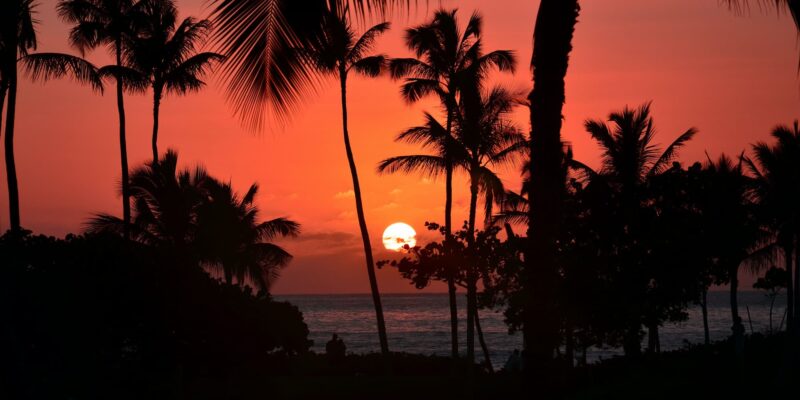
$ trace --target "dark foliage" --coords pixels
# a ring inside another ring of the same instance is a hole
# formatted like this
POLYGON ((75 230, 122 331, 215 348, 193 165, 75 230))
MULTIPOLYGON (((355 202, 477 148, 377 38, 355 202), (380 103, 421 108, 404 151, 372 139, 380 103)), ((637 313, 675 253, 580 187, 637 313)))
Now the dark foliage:
POLYGON ((0 259, 4 260, 0 282, 0 309, 4 318, 2 332, 2 387, 16 398, 159 398, 167 397, 213 398, 212 392, 204 393, 206 386, 223 384, 226 393, 236 393, 236 386, 249 376, 273 373, 284 369, 286 357, 305 352, 309 347, 308 330, 298 309, 287 303, 273 301, 263 292, 258 294, 213 280, 201 269, 173 263, 168 256, 154 249, 110 235, 69 236, 63 240, 42 236, 8 236, 0 237, 0 259))

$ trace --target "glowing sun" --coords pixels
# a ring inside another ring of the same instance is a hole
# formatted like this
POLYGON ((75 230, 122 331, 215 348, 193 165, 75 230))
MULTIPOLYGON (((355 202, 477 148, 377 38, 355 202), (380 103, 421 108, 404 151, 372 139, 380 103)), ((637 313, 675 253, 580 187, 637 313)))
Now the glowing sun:
POLYGON ((396 251, 400 251, 406 245, 413 248, 416 244, 416 232, 410 225, 400 222, 389 225, 384 231, 382 240, 386 249, 396 251))

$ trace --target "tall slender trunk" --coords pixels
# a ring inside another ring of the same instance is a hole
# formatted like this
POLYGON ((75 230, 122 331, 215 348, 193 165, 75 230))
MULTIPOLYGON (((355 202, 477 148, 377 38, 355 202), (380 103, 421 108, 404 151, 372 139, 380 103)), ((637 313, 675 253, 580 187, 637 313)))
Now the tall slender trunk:
POLYGON ((158 163, 159 156, 158 145, 159 114, 161 98, 161 91, 159 87, 154 86, 153 111, 153 117, 152 140, 151 144, 153 156, 153 161, 154 165, 158 163))
POLYGON ((482 350, 487 370, 494 373, 493 367, 490 356, 489 350, 485 340, 484 335, 480 323, 480 319, 477 306, 474 311, 474 318, 476 330, 478 337, 479 342, 482 350))
POLYGON ((567 368, 574 368, 575 352, 575 344, 574 331, 571 323, 567 322, 565 328, 565 356, 567 363, 567 368))
POLYGON ((477 275, 475 243, 475 226, 478 191, 478 184, 477 180, 476 169, 473 162, 473 167, 470 176, 470 202, 468 226, 467 238, 470 256, 467 272, 467 358, 470 363, 474 363, 475 313, 477 309, 477 275))
MULTIPOLYGON (((793 307, 792 309, 794 313, 792 317, 792 321, 794 328, 794 332, 800 336, 800 329, 797 329, 796 322, 797 312, 800 308, 800 296, 796 296, 800 289, 800 250, 800 242, 796 242, 793 250, 795 258, 793 277, 793 280, 791 273, 787 284, 787 288, 793 286, 793 307)), ((792 257, 789 253, 788 257, 792 257)))
POLYGON ((776 295, 771 295, 770 298, 769 320, 769 333, 772 334, 774 333, 773 326, 773 316, 774 304, 776 299, 776 295))
MULTIPOLYGON (((126 127, 126 120, 124 104, 124 89, 122 79, 117 76, 116 83, 116 94, 119 122, 119 140, 120 152, 122 192, 123 220, 124 223, 123 232, 125 239, 129 239, 130 235, 131 211, 130 204, 130 197, 129 174, 127 154, 126 127)), ((122 49, 121 40, 117 39, 115 43, 116 65, 121 67, 122 63, 122 49)))
POLYGON ((744 351, 744 339, 745 329, 741 318, 738 312, 738 285, 739 287, 738 272, 739 268, 737 262, 736 265, 731 267, 730 274, 730 297, 732 320, 732 335, 734 346, 735 354, 737 357, 741 357, 744 351))
POLYGON ((786 325, 788 332, 793 332, 795 328, 795 302, 796 293, 795 288, 792 282, 794 282, 793 275, 792 261, 793 253, 793 246, 790 239, 783 247, 784 255, 785 268, 788 274, 787 291, 786 325))
MULTIPOLYGON (((0 136, 2 136, 2 121, 6 95, 7 91, 7 86, 5 81, 0 81, 0 136)), ((2 225, 2 218, 0 218, 0 228, 2 225)), ((4 232, 0 229, 0 235, 4 232)))
MULTIPOLYGON (((449 255, 452 236, 452 200, 453 178, 453 165, 448 154, 445 154, 446 158, 446 188, 445 211, 445 242, 449 244, 446 250, 446 260, 448 264, 445 266, 448 270, 447 283, 451 325, 451 356, 454 360, 459 357, 458 340, 458 315, 456 291, 455 277, 457 270, 457 266, 452 264, 453 259, 449 255)), ((446 126, 448 138, 450 137, 452 129, 452 114, 448 106, 446 126)))
POLYGON ((641 355, 641 351, 640 334, 641 325, 637 322, 631 323, 626 330, 624 334, 623 341, 623 350, 626 357, 637 357, 641 355))
POLYGON ((2 125, 3 111, 4 109, 7 90, 6 84, 4 81, 0 81, 0 136, 2 136, 2 125))
POLYGON ((732 322, 734 326, 737 324, 741 324, 741 319, 738 312, 738 266, 736 267, 732 267, 730 271, 730 306, 732 322))
POLYGON ((559 344, 559 319, 555 305, 555 289, 558 277, 556 263, 556 243, 563 199, 563 182, 561 178, 561 172, 563 154, 561 140, 562 110, 565 99, 565 81, 574 30, 579 12, 578 0, 541 0, 534 29, 532 66, 534 85, 529 97, 531 126, 530 162, 531 192, 529 196, 529 219, 524 288, 528 295, 528 302, 523 309, 523 335, 525 366, 530 371, 541 370, 551 363, 554 350, 559 344))
POLYGON ((344 68, 340 68, 341 99, 343 130, 343 137, 349 166, 353 182, 353 187, 355 198, 358 220, 362 238, 366 261, 366 266, 376 315, 378 331, 382 355, 389 356, 389 351, 383 312, 375 271, 370 239, 365 218, 362 201, 360 186, 353 154, 350 142, 348 128, 347 99, 346 89, 347 81, 347 74, 344 68))
POLYGON ((658 324, 654 322, 654 323, 649 324, 648 329, 648 353, 656 353, 660 352, 660 345, 658 324))
POLYGON ((709 346, 710 342, 710 337, 708 317, 708 309, 707 298, 708 288, 704 288, 702 291, 701 306, 702 317, 703 321, 704 335, 704 344, 709 346))
POLYGON ((7 83, 8 87, 8 101, 6 115, 6 122, 4 143, 5 149, 5 161, 7 177, 9 204, 9 216, 10 228, 13 232, 17 232, 21 231, 21 227, 19 203, 19 193, 14 152, 14 139, 15 117, 17 92, 16 45, 15 40, 12 39, 8 45, 15 50, 9 52, 8 59, 4 61, 9 66, 8 71, 7 83))

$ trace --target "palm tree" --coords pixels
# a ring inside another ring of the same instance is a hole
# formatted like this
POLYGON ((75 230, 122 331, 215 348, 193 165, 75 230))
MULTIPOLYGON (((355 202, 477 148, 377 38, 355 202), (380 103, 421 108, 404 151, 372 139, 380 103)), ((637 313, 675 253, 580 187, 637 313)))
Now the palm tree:
POLYGON ((366 263, 376 314, 381 350, 385 356, 389 352, 382 307, 376 276, 371 245, 363 208, 361 190, 348 130, 347 95, 347 81, 349 74, 353 72, 369 77, 378 77, 385 68, 388 59, 383 55, 368 55, 379 35, 389 29, 389 23, 381 23, 370 28, 357 39, 347 19, 347 8, 339 7, 328 12, 323 22, 323 33, 316 42, 307 47, 295 49, 295 56, 317 69, 320 74, 337 77, 340 83, 342 115, 343 139, 353 183, 358 219, 365 253, 366 263))
POLYGON ((97 70, 93 65, 78 57, 57 53, 41 53, 29 54, 29 50, 35 50, 37 46, 36 29, 37 22, 33 17, 37 3, 33 0, 11 0, 0 3, 0 115, 7 95, 8 103, 6 111, 5 142, 5 159, 8 185, 10 230, 17 232, 21 230, 21 221, 19 207, 19 193, 14 150, 15 119, 18 82, 18 67, 20 63, 34 80, 45 80, 70 75, 79 82, 91 84, 95 90, 102 91, 102 84, 97 70))
POLYGON ((258 209, 255 203, 259 185, 253 183, 243 197, 239 197, 229 183, 220 182, 212 178, 207 178, 203 185, 206 196, 197 211, 197 223, 198 227, 195 240, 197 251, 206 266, 212 269, 221 269, 226 283, 232 284, 235 276, 237 284, 241 286, 250 281, 258 289, 267 291, 271 285, 279 275, 280 270, 288 264, 292 256, 281 247, 270 242, 279 237, 295 237, 299 232, 299 224, 285 218, 278 218, 263 222, 258 221, 258 209))
MULTIPOLYGON (((490 199, 502 200, 505 190, 500 180, 490 168, 514 162, 516 157, 523 153, 527 144, 524 136, 516 126, 510 121, 509 116, 516 102, 513 94, 498 86, 482 96, 474 85, 465 92, 462 100, 461 115, 458 119, 457 133, 458 141, 462 145, 467 156, 463 166, 469 175, 470 191, 469 216, 467 226, 467 240, 470 251, 475 251, 475 234, 478 197, 481 191, 490 199)), ((474 356, 474 329, 476 324, 477 306, 477 290, 478 272, 475 265, 467 265, 467 272, 467 333, 468 359, 472 360, 474 356)))
MULTIPOLYGON (((662 151, 653 142, 655 131, 650 113, 650 102, 634 110, 625 107, 621 112, 611 113, 608 119, 614 126, 610 126, 602 121, 586 120, 585 128, 602 149, 601 170, 596 172, 584 166, 584 171, 590 181, 608 186, 618 198, 620 224, 618 228, 621 252, 620 257, 623 269, 632 274, 635 270, 636 263, 630 250, 634 248, 630 238, 636 237, 638 228, 636 211, 641 209, 646 190, 646 184, 652 178, 668 169, 680 149, 697 134, 694 128, 687 130, 662 151)), ((641 323, 638 315, 631 315, 628 328, 624 340, 624 347, 626 355, 638 355, 640 351, 639 336, 641 323)))
MULTIPOLYGON (((423 148, 430 148, 435 154, 408 155, 389 158, 378 164, 378 173, 392 173, 401 172, 408 173, 417 172, 429 177, 435 177, 443 173, 446 177, 445 234, 445 250, 449 249, 452 239, 451 217, 452 203, 452 178, 454 169, 462 165, 467 155, 463 152, 463 148, 450 133, 449 129, 436 120, 433 115, 425 112, 426 124, 408 129, 400 134, 395 140, 415 144, 421 144, 423 148)), ((458 347, 458 321, 455 277, 457 274, 456 265, 445 265, 446 270, 451 326, 451 355, 453 359, 459 358, 458 347)), ((445 257, 446 260, 451 261, 451 257, 445 257)))
MULTIPOLYGON (((137 89, 136 85, 132 87, 126 83, 126 74, 121 70, 123 66, 123 48, 125 40, 136 35, 141 16, 140 9, 140 2, 136 0, 60 0, 58 4, 59 16, 68 23, 73 24, 70 34, 70 41, 73 47, 77 48, 82 54, 87 50, 102 46, 108 47, 115 56, 115 68, 105 68, 116 79, 116 96, 119 125, 119 140, 121 171, 122 193, 123 221, 127 224, 131 223, 129 172, 127 156, 126 119, 124 104, 124 89, 137 89)), ((127 228, 123 235, 128 238, 127 228)))
POLYGON ((19 195, 13 146, 18 75, 17 70, 17 61, 20 56, 25 56, 29 50, 37 48, 35 21, 32 16, 36 3, 32 0, 12 0, 3 2, 0 6, 0 38, 1 42, 0 49, 2 60, 0 60, 0 89, 4 103, 7 92, 8 100, 4 143, 5 149, 5 160, 8 185, 10 230, 15 231, 21 231, 19 204, 19 195))
MULTIPOLYGON (((131 195, 134 201, 134 217, 130 226, 130 237, 135 241, 158 248, 169 249, 182 257, 190 257, 190 247, 196 234, 196 218, 197 210, 205 197, 204 186, 209 177, 204 168, 198 167, 193 170, 178 170, 178 154, 169 150, 157 163, 148 163, 131 171, 130 178, 131 195)), ((90 233, 107 232, 121 234, 125 231, 126 223, 117 217, 106 214, 100 214, 88 222, 90 233)))
POLYGON ((800 155, 800 128, 797 121, 792 127, 778 125, 771 134, 778 141, 773 146, 761 141, 753 146, 754 162, 748 160, 749 169, 755 178, 755 190, 760 206, 776 235, 775 243, 783 250, 783 257, 790 282, 787 288, 787 328, 792 329, 796 328, 798 304, 798 290, 800 290, 800 252, 795 247, 794 243, 800 236, 800 213, 796 207, 800 199, 800 166, 798 162, 800 155), (796 259, 793 272, 792 267, 792 255, 794 251, 796 259))
MULTIPOLYGON (((457 111, 461 90, 468 80, 477 78, 470 75, 470 71, 480 71, 482 78, 493 66, 502 71, 513 71, 516 61, 511 51, 502 50, 483 55, 481 41, 483 21, 481 16, 476 12, 472 14, 463 32, 461 31, 456 17, 457 8, 449 11, 441 9, 436 12, 431 22, 406 30, 406 44, 415 53, 417 58, 407 58, 393 59, 391 63, 392 78, 405 79, 401 92, 405 100, 412 103, 432 94, 438 97, 446 115, 445 134, 452 137, 452 128, 457 111)), ((445 173, 445 231, 446 243, 452 241, 452 181, 455 158, 444 151, 445 173)), ((448 279, 448 290, 450 301, 451 323, 451 347, 453 358, 458 357, 456 290, 454 280, 448 279)), ((458 266, 449 266, 452 270, 458 266)), ((450 273, 455 276, 455 270, 450 273)))
POLYGON ((151 143, 154 163, 159 159, 157 142, 158 136, 160 104, 165 93, 172 93, 180 95, 198 91, 206 84, 200 79, 209 69, 214 62, 222 60, 223 56, 212 52, 197 53, 197 48, 209 33, 211 26, 208 20, 196 20, 190 17, 185 19, 176 27, 177 10, 171 1, 155 0, 142 0, 143 29, 139 35, 128 38, 125 57, 126 65, 142 74, 153 90, 153 126, 151 143))
MULTIPOLYGON (((470 177, 470 204, 467 228, 467 240, 471 251, 474 250, 475 229, 478 197, 480 193, 484 194, 488 204, 495 200, 501 201, 505 192, 502 182, 490 168, 494 166, 501 166, 514 160, 519 153, 524 150, 527 143, 524 137, 507 117, 515 102, 514 96, 506 90, 498 87, 490 91, 478 100, 479 104, 477 108, 463 107, 456 110, 461 116, 456 117, 455 134, 451 136, 444 127, 430 114, 426 114, 427 124, 409 129, 399 135, 398 140, 420 144, 435 151, 434 155, 412 155, 392 157, 381 162, 378 167, 379 172, 420 172, 428 176, 435 176, 454 168, 464 170, 470 177), (452 163, 452 167, 448 167, 448 162, 452 163)), ((473 266, 468 266, 467 290, 468 306, 467 356, 469 360, 474 359, 474 330, 476 325, 477 301, 477 272, 473 266)), ((487 360, 489 352, 484 349, 487 360)))
POLYGON ((758 251, 753 250, 762 239, 762 232, 756 218, 752 196, 752 183, 750 178, 745 175, 743 165, 743 157, 737 163, 723 154, 717 161, 709 160, 703 168, 703 192, 697 200, 702 214, 702 225, 706 230, 707 241, 706 247, 717 269, 726 272, 730 290, 730 299, 733 336, 738 341, 743 339, 744 327, 738 309, 739 268, 746 263, 755 270, 761 265, 756 257, 758 251))
POLYGON ((241 199, 228 183, 223 183, 208 175, 202 167, 179 170, 177 153, 168 150, 158 162, 151 162, 132 171, 130 185, 134 202, 134 222, 129 225, 117 217, 105 214, 98 215, 88 222, 88 232, 122 234, 127 226, 133 240, 161 251, 180 266, 200 266, 213 271, 221 270, 226 282, 230 284, 235 277, 238 285, 250 284, 261 290, 267 290, 290 260, 292 255, 269 241, 281 237, 293 237, 299 233, 299 224, 283 217, 264 222, 258 222, 258 209, 254 204, 259 186, 253 184, 241 199))
POLYGON ((534 28, 532 66, 533 75, 533 88, 529 95, 531 128, 530 163, 531 191, 529 197, 528 247, 525 259, 526 278, 525 287, 530 293, 529 302, 523 312, 523 332, 527 361, 525 365, 543 367, 551 361, 555 349, 559 343, 559 317, 553 301, 557 279, 556 244, 562 208, 564 187, 559 173, 562 167, 563 152, 561 142, 562 110, 565 99, 565 81, 574 30, 579 12, 579 0, 541 0, 534 28))

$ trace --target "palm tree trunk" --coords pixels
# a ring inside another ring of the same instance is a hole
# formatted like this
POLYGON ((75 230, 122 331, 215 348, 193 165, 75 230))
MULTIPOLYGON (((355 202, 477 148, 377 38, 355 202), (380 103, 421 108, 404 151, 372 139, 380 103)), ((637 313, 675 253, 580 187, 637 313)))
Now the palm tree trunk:
POLYGON ((370 239, 365 219, 359 181, 353 153, 350 142, 348 130, 348 125, 346 87, 347 75, 346 70, 340 68, 341 100, 343 123, 343 137, 353 184, 358 220, 365 252, 366 264, 376 315, 378 331, 382 355, 389 356, 389 351, 382 306, 375 271, 370 239))
POLYGON ((571 369, 574 367, 575 353, 575 344, 574 331, 572 327, 571 323, 568 322, 565 327, 565 356, 567 363, 567 367, 571 369))
POLYGON ((484 361, 486 365, 487 371, 494 372, 492 364, 488 347, 484 338, 484 335, 480 323, 480 318, 478 312, 477 306, 474 311, 474 320, 479 342, 484 356, 484 361))
POLYGON ((658 324, 656 322, 649 324, 648 329, 648 353, 656 353, 660 352, 660 346, 658 324))
MULTIPOLYGON (((116 83, 116 94, 119 122, 119 138, 121 169, 123 219, 124 225, 123 230, 123 234, 126 240, 130 238, 131 211, 130 206, 130 188, 128 163, 127 154, 126 127, 126 119, 124 105, 124 91, 122 79, 117 76, 116 83)), ((115 40, 116 66, 122 66, 121 54, 122 52, 121 40, 115 40)))
MULTIPOLYGON (((467 358, 470 364, 474 363, 474 349, 475 321, 477 306, 477 270, 476 265, 475 236, 474 238, 478 190, 478 179, 475 172, 471 172, 470 181, 470 204, 467 237, 470 255, 470 260, 467 272, 467 358)), ((473 167, 473 171, 477 169, 473 167)))
POLYGON ((0 81, 0 136, 2 136, 2 122, 3 112, 5 104, 6 93, 7 91, 6 84, 4 81, 0 81))
POLYGON ((159 113, 161 98, 161 90, 155 87, 154 88, 153 115, 152 143, 151 144, 153 156, 153 161, 154 165, 158 163, 159 156, 158 145, 159 113))
MULTIPOLYGON (((794 332, 800 335, 800 329, 795 329, 797 328, 796 324, 797 310, 800 309, 800 296, 797 296, 798 291, 800 291, 800 251, 797 251, 798 247, 794 247, 795 262, 794 267, 793 280, 792 278, 792 274, 789 275, 789 282, 787 283, 787 287, 793 287, 793 308, 792 323, 794 327, 794 332)), ((795 244, 795 246, 800 246, 800 244, 795 244)), ((787 269, 791 266, 787 265, 787 269)))
POLYGON ((641 355, 641 351, 640 338, 639 334, 640 332, 640 324, 636 322, 629 325, 624 334, 623 341, 623 350, 626 357, 637 357, 641 355))
POLYGON ((9 203, 9 216, 10 228, 12 232, 17 232, 21 231, 20 213, 19 204, 19 193, 14 152, 14 137, 17 85, 16 52, 16 45, 12 43, 15 49, 6 61, 10 67, 8 70, 9 75, 7 79, 8 89, 8 102, 6 114, 6 122, 4 143, 5 149, 5 161, 7 176, 9 203))
POLYGON ((704 288, 702 291, 701 308, 703 322, 704 334, 704 344, 709 346, 710 342, 710 336, 708 318, 708 309, 707 298, 708 288, 704 288))
MULTIPOLYGON (((447 283, 451 325, 451 356, 454 360, 459 357, 458 340, 458 315, 455 278, 457 266, 449 263, 453 262, 451 257, 447 257, 448 265, 445 266, 448 270, 447 283)), ((446 169, 446 188, 445 211, 445 240, 448 245, 446 250, 449 254, 452 235, 452 200, 453 178, 453 167, 448 156, 447 158, 446 169)), ((447 123, 447 129, 448 137, 451 133, 452 123, 450 112, 448 112, 447 123)))
POLYGON ((793 246, 790 239, 788 243, 783 246, 785 267, 788 275, 787 290, 786 326, 788 332, 793 332, 795 328, 795 320, 794 316, 795 310, 796 293, 794 285, 792 264, 793 250, 793 246))
POLYGON ((738 288, 739 284, 738 275, 738 264, 730 269, 730 297, 732 320, 733 323, 732 328, 732 334, 734 345, 735 353, 737 357, 741 356, 743 352, 744 334, 745 329, 738 311, 738 288))
POLYGON ((525 365, 530 371, 546 367, 552 360, 554 349, 559 345, 559 320, 555 306, 555 289, 558 277, 556 267, 556 243, 563 199, 563 182, 561 178, 561 172, 563 154, 561 140, 562 110, 565 99, 565 79, 573 34, 580 8, 577 0, 541 0, 534 30, 532 66, 534 86, 529 96, 531 125, 530 164, 531 190, 529 197, 529 219, 526 261, 527 278, 524 286, 529 299, 523 311, 523 334, 525 365))

